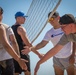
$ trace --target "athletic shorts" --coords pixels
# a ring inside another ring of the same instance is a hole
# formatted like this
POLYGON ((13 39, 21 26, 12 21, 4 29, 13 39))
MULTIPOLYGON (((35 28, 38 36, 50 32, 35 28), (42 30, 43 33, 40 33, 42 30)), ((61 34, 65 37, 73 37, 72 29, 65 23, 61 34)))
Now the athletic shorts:
MULTIPOLYGON (((14 60, 15 73, 17 73, 21 74, 23 72, 27 72, 24 70, 22 70, 17 61, 14 60)), ((22 58, 28 61, 29 62, 25 62, 27 66, 27 69, 30 73, 30 56, 28 55, 21 55, 21 59, 22 58)))
POLYGON ((0 61, 0 75, 14 75, 14 66, 13 59, 7 59, 9 60, 0 61))
POLYGON ((69 66, 73 66, 71 67, 75 66, 69 63, 69 58, 71 57, 63 58, 59 58, 53 57, 53 67, 54 65, 57 66, 63 70, 66 69, 68 69, 69 66))

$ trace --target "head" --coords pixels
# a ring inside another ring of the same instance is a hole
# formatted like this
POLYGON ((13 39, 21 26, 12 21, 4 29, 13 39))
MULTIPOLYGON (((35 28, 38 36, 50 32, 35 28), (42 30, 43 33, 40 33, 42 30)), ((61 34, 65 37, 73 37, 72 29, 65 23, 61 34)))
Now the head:
POLYGON ((67 35, 71 33, 75 33, 75 29, 76 31, 75 27, 76 23, 75 25, 75 17, 71 14, 66 14, 61 17, 59 22, 62 29, 65 33, 67 35))
POLYGON ((3 15, 2 17, 3 11, 2 7, 0 7, 0 8, 0 22, 2 21, 3 15))
POLYGON ((16 12, 15 16, 16 22, 20 24, 24 24, 24 23, 26 19, 26 17, 29 17, 25 15, 22 11, 17 11, 19 12, 16 12))
POLYGON ((60 17, 58 12, 56 11, 52 16, 50 19, 49 17, 52 12, 51 11, 48 15, 49 20, 48 21, 52 26, 56 26, 60 23, 59 22, 60 17))

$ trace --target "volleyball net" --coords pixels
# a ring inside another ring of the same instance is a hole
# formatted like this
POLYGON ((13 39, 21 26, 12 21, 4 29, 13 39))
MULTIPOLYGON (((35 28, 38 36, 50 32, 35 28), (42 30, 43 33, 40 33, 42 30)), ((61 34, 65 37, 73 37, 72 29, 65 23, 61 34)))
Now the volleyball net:
POLYGON ((28 16, 26 20, 24 28, 25 26, 27 33, 27 35, 32 44, 35 40, 36 40, 39 35, 47 24, 48 20, 48 14, 51 10, 53 12, 51 13, 49 19, 51 17, 56 10, 60 4, 61 0, 33 0, 27 13, 28 16))

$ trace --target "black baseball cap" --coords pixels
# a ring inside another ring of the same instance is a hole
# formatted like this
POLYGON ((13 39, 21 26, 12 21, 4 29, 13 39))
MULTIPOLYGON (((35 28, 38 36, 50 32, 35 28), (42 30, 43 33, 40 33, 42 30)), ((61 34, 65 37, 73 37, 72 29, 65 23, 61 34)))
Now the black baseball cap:
POLYGON ((3 10, 1 6, 0 9, 0 14, 3 14, 3 10))
MULTIPOLYGON (((54 16, 55 17, 59 16, 59 13, 57 11, 53 13, 55 14, 52 15, 52 18, 54 16)), ((52 12, 49 12, 48 17, 49 17, 52 12)))
POLYGON ((63 24, 67 24, 76 23, 75 21, 75 17, 71 14, 66 14, 61 17, 60 18, 59 24, 60 22, 61 26, 63 24))

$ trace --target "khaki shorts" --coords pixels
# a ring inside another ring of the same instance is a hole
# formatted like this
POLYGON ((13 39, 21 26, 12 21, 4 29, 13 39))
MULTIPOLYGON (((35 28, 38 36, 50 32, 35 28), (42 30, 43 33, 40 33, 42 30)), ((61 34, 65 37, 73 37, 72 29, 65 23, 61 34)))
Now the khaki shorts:
POLYGON ((53 57, 53 67, 54 65, 57 66, 63 70, 65 69, 69 69, 67 68, 71 66, 73 67, 73 65, 69 63, 69 58, 71 57, 63 58, 59 58, 53 57))

